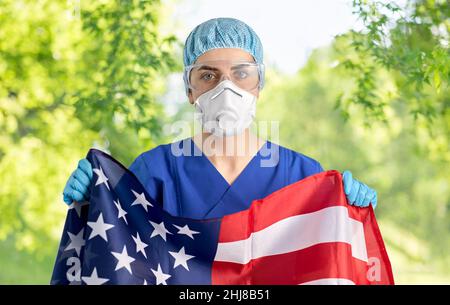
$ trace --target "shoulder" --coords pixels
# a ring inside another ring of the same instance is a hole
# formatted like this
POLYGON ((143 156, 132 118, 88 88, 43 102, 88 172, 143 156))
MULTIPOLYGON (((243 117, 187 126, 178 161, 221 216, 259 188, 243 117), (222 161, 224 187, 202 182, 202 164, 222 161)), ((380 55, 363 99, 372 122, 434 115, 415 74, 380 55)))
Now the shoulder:
POLYGON ((308 175, 318 173, 324 171, 319 161, 316 160, 310 156, 304 154, 282 146, 272 143, 272 146, 279 146, 280 158, 285 163, 286 167, 291 168, 296 168, 301 169, 304 173, 308 175))
POLYGON ((146 162, 159 161, 162 159, 166 159, 168 154, 168 149, 170 152, 170 144, 163 144, 155 147, 149 150, 143 152, 137 157, 135 161, 146 162))
POLYGON ((154 173, 160 173, 165 170, 169 167, 170 159, 170 144, 163 144, 155 147, 140 154, 129 167, 130 171, 135 172, 133 173, 146 172, 148 176, 154 173))
POLYGON ((190 138, 186 138, 178 141, 159 145, 151 149, 140 154, 134 161, 129 168, 132 172, 145 170, 149 174, 154 174, 158 176, 162 174, 168 174, 171 168, 176 157, 193 154, 192 149, 195 149, 190 138))

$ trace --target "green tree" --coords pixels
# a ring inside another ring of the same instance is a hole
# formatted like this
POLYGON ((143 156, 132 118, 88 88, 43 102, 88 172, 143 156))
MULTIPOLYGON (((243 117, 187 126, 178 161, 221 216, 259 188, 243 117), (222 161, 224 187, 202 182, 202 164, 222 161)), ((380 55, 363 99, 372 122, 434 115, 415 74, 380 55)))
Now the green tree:
MULTIPOLYGON (((60 237, 65 212, 61 198, 62 189, 69 174, 91 146, 105 148, 127 165, 141 152, 159 140, 161 136, 160 130, 164 117, 156 98, 164 91, 164 76, 176 66, 171 52, 176 41, 172 35, 163 36, 159 30, 161 10, 160 1, 68 1, 64 0, 40 1, 25 0, 21 1, 6 0, 0 2, 0 182, 0 242, 5 239, 0 251, 12 250, 5 245, 14 245, 16 249, 31 251, 37 258, 52 257, 56 254, 56 242, 60 237)), ((4 280, 4 276, 0 270, 0 281, 4 280)))
POLYGON ((386 112, 395 111, 405 111, 415 119, 417 128, 412 130, 422 141, 421 149, 431 157, 445 163, 450 161, 450 91, 449 87, 450 67, 449 37, 450 31, 450 7, 447 0, 409 0, 401 7, 392 1, 353 0, 354 11, 364 24, 362 31, 350 31, 335 45, 338 52, 337 63, 354 81, 354 87, 338 96, 337 106, 347 118, 351 109, 357 107, 363 108, 366 118, 365 125, 370 125, 374 119, 386 122, 386 112), (385 70, 389 71, 392 81, 387 85, 383 76, 385 70), (429 133, 424 135, 422 127, 426 127, 429 133))

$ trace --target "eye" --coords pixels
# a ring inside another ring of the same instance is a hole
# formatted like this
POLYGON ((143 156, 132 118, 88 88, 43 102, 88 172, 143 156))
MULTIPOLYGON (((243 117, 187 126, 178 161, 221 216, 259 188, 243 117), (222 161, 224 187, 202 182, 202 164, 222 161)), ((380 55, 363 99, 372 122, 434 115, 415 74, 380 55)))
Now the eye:
POLYGON ((248 75, 247 71, 243 70, 239 70, 234 73, 234 74, 237 79, 242 79, 240 80, 247 78, 248 76, 248 75))
POLYGON ((201 76, 201 80, 208 81, 210 81, 215 78, 215 75, 213 73, 207 72, 208 73, 203 73, 201 76))

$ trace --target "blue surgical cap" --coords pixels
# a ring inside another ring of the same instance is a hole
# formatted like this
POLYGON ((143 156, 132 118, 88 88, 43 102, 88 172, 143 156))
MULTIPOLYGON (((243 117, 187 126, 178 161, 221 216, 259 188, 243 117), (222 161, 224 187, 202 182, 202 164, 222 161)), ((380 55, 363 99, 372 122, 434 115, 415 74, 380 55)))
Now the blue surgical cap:
MULTIPOLYGON (((202 23, 195 27, 186 40, 183 53, 184 65, 187 66, 194 64, 198 57, 210 50, 218 48, 238 48, 248 52, 252 55, 256 63, 263 63, 263 50, 261 42, 256 33, 246 24, 238 19, 230 18, 214 18, 202 23)), ((264 82, 264 70, 262 70, 260 77, 260 90, 264 82)), ((186 89, 188 90, 187 78, 186 74, 184 78, 186 89)))

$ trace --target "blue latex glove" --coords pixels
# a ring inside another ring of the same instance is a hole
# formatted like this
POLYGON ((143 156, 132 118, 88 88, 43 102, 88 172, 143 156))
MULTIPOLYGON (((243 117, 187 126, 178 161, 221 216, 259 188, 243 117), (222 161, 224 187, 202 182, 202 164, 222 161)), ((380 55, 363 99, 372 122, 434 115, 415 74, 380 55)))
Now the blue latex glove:
POLYGON ((81 159, 78 164, 77 169, 72 173, 67 182, 64 189, 63 194, 63 199, 65 203, 70 204, 74 201, 80 201, 89 200, 91 182, 93 178, 93 172, 92 167, 90 163, 87 159, 81 159))
POLYGON ((347 197, 349 204, 354 205, 360 207, 368 207, 371 202, 373 207, 375 210, 377 203, 377 192, 366 185, 354 179, 350 171, 344 171, 343 175, 342 173, 344 187, 344 191, 347 197))

